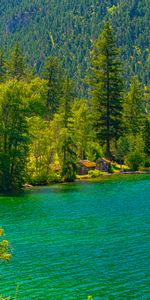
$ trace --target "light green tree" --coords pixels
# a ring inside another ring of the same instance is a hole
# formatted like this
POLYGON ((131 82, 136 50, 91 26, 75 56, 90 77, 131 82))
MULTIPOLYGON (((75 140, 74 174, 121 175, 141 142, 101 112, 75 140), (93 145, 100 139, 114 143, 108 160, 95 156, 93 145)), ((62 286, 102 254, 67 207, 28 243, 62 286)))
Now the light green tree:
POLYGON ((143 123, 144 117, 144 113, 145 103, 144 99, 143 92, 141 85, 136 75, 131 78, 131 81, 130 88, 125 98, 123 115, 124 123, 126 130, 127 134, 131 134, 135 135, 139 134, 142 128, 144 121, 143 123))
MULTIPOLYGON (((12 256, 10 252, 11 248, 9 242, 7 240, 4 240, 0 241, 0 259, 4 261, 6 261, 10 260, 11 256, 12 256)), ((4 231, 1 227, 0 229, 0 237, 1 237, 4 235, 4 231)))
POLYGON ((44 101, 45 81, 36 78, 29 83, 27 83, 14 79, 0 85, 0 189, 5 191, 9 191, 13 189, 19 189, 25 181, 26 169, 26 163, 28 151, 29 141, 28 127, 27 118, 32 114, 43 113, 44 107, 44 101))

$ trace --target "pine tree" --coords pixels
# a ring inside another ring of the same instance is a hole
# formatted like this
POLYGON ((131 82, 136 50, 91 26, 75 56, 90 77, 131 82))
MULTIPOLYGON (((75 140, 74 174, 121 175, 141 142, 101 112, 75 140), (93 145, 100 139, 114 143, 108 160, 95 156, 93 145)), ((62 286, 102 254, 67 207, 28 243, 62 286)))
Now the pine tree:
POLYGON ((60 100, 62 96, 62 88, 63 78, 61 66, 60 62, 57 57, 54 57, 50 56, 46 61, 44 66, 43 69, 43 76, 47 81, 47 88, 48 86, 47 96, 46 111, 47 109, 46 116, 49 117, 51 120, 53 116, 58 110, 60 105, 60 100))
POLYGON ((26 71, 25 61, 22 50, 19 43, 17 42, 14 47, 13 51, 11 52, 9 61, 7 63, 7 76, 9 79, 16 78, 18 80, 24 79, 26 71))
POLYGON ((62 179, 65 181, 72 181, 75 179, 76 175, 76 161, 77 157, 76 152, 76 146, 74 142, 74 138, 73 129, 71 109, 72 91, 72 87, 71 83, 68 78, 64 85, 63 107, 63 112, 62 110, 63 116, 63 135, 62 150, 61 148, 62 154, 62 179))
POLYGON ((145 122, 144 131, 144 135, 143 133, 145 147, 144 150, 145 154, 150 157, 150 119, 146 118, 145 122))
POLYGON ((6 63, 5 56, 3 50, 1 50, 0 53, 0 83, 5 81, 6 77, 6 63))
POLYGON ((145 106, 145 112, 146 114, 145 119, 144 132, 143 137, 144 135, 145 149, 145 154, 150 157, 150 86, 145 86, 144 89, 145 106))
POLYGON ((107 22, 102 33, 99 36, 95 44, 91 53, 91 65, 89 79, 88 83, 92 88, 90 94, 92 97, 92 102, 94 109, 94 127, 96 131, 97 137, 100 143, 106 147, 106 155, 108 158, 112 158, 111 149, 111 141, 116 140, 120 137, 121 133, 121 127, 122 105, 122 96, 123 84, 121 74, 122 74, 121 65, 118 57, 119 53, 118 49, 115 45, 115 40, 113 35, 113 31, 108 21, 107 22))
POLYGON ((144 100, 142 88, 137 76, 133 76, 131 79, 130 89, 129 90, 126 97, 125 96, 124 109, 123 115, 124 123, 126 128, 127 134, 133 134, 134 136, 140 133, 144 120, 144 110, 145 102, 144 100))

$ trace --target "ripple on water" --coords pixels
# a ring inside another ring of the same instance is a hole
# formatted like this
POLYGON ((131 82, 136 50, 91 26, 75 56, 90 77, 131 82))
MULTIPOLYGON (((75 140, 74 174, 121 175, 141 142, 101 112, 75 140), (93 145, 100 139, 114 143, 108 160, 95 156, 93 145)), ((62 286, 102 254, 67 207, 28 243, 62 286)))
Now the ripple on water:
POLYGON ((9 197, 0 197, 0 215, 1 225, 5 228, 6 236, 10 241, 14 249, 13 259, 7 264, 1 264, 0 275, 0 292, 5 296, 14 294, 16 285, 19 284, 19 300, 41 299, 68 300, 76 299, 80 300, 87 299, 87 295, 93 295, 94 300, 107 299, 125 300, 132 299, 150 299, 150 256, 149 252, 150 246, 150 175, 132 176, 110 177, 99 181, 61 185, 43 188, 36 188, 19 196, 9 197))

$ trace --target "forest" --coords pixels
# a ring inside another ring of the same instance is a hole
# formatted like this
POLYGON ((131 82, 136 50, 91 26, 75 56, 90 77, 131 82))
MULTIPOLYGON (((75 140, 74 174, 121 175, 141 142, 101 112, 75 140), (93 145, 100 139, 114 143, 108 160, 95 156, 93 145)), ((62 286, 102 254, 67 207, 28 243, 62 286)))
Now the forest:
POLYGON ((46 58, 50 56, 56 56, 62 61, 62 67, 68 70, 69 76, 75 81, 76 94, 81 97, 84 97, 86 90, 82 80, 86 71, 90 65, 90 51, 94 42, 102 31, 104 23, 109 19, 116 35, 117 45, 120 49, 119 57, 124 67, 124 75, 125 85, 129 87, 130 78, 135 72, 143 86, 147 85, 149 81, 150 60, 149 43, 149 36, 150 14, 149 10, 150 4, 150 0, 104 0, 78 0, 68 1, 62 0, 58 1, 50 0, 35 0, 31 1, 25 0, 8 0, 1 3, 0 10, 0 45, 4 50, 7 56, 9 55, 9 49, 12 49, 17 41, 19 41, 26 57, 26 61, 39 73, 42 74, 43 65, 46 58))
POLYGON ((107 21, 98 37, 93 43, 90 53, 90 59, 89 66, 85 72, 82 80, 86 90, 85 94, 81 98, 77 92, 77 82, 70 77, 70 72, 64 68, 63 61, 56 55, 51 55, 46 58, 39 74, 31 66, 26 60, 22 46, 17 41, 9 53, 9 57, 1 48, 0 59, 0 190, 4 192, 19 190, 24 184, 43 185, 53 182, 70 181, 75 180, 77 164, 80 159, 95 161, 100 157, 104 157, 122 164, 127 164, 132 171, 144 167, 150 167, 150 88, 148 84, 141 82, 136 72, 131 75, 127 86, 124 75, 126 71, 126 65, 121 64, 120 53, 112 25, 107 21))

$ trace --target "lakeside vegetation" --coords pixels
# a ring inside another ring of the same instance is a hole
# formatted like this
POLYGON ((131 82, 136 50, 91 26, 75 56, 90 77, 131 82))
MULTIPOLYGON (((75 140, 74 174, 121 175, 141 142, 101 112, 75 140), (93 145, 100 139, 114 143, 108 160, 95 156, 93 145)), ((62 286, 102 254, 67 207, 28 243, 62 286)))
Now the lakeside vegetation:
POLYGON ((121 164, 126 163, 133 170, 137 170, 142 166, 150 167, 150 104, 149 99, 150 89, 148 85, 142 86, 135 73, 131 78, 128 91, 125 87, 123 79, 123 67, 120 61, 119 54, 113 30, 109 22, 106 22, 103 31, 93 45, 90 56, 91 60, 90 68, 86 71, 84 82, 86 84, 89 96, 85 98, 77 98, 74 87, 74 82, 70 80, 59 59, 55 56, 51 56, 46 60, 40 76, 34 75, 34 71, 27 65, 19 43, 17 42, 8 59, 2 50, 0 56, 0 190, 6 192, 20 189, 26 183, 34 185, 60 181, 71 181, 75 179, 76 175, 77 162, 81 159, 95 161, 100 157, 104 156, 121 164), (56 173, 57 164, 59 168, 56 173))

